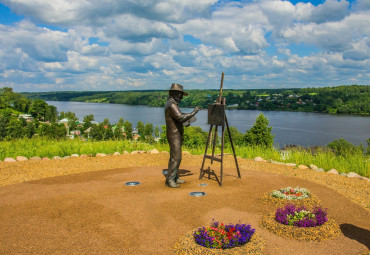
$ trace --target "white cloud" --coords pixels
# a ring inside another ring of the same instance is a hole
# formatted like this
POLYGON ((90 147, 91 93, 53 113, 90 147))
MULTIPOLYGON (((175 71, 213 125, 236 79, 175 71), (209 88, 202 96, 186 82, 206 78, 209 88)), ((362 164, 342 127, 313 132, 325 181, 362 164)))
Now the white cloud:
POLYGON ((307 3, 300 2, 295 5, 288 1, 277 0, 243 1, 188 0, 164 0, 160 1, 134 0, 57 0, 53 1, 39 0, 0 0, 13 11, 27 17, 23 22, 0 26, 0 86, 11 85, 19 90, 115 90, 135 88, 146 89, 154 88, 163 89, 163 84, 182 83, 189 88, 218 87, 221 71, 226 73, 225 86, 229 88, 253 88, 273 86, 295 87, 313 85, 337 85, 356 82, 364 84, 370 84, 368 68, 370 64, 370 8, 367 0, 358 0, 350 5, 346 0, 327 0, 317 6, 307 3))

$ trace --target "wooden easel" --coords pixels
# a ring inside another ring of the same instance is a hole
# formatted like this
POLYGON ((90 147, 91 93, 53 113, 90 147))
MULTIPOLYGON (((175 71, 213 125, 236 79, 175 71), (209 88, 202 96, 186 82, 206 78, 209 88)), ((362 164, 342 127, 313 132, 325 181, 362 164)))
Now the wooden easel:
MULTIPOLYGON (((226 115, 225 109, 226 103, 226 99, 222 97, 223 82, 224 78, 224 73, 222 73, 221 82, 220 92, 218 100, 216 100, 216 103, 208 106, 208 124, 210 124, 210 128, 206 146, 199 178, 200 180, 205 173, 204 166, 205 160, 206 158, 211 160, 211 164, 213 164, 213 161, 217 161, 221 163, 220 181, 214 171, 212 173, 214 175, 220 186, 222 186, 223 182, 223 170, 224 148, 224 140, 225 122, 226 125, 232 149, 239 178, 241 178, 240 172, 234 147, 229 126, 226 115), (222 126, 221 149, 221 155, 215 155, 215 149, 217 142, 217 134, 218 126, 222 126), (214 127, 212 155, 207 155, 208 147, 212 141, 212 133, 214 127)), ((208 169, 209 179, 211 172, 210 167, 208 169)))

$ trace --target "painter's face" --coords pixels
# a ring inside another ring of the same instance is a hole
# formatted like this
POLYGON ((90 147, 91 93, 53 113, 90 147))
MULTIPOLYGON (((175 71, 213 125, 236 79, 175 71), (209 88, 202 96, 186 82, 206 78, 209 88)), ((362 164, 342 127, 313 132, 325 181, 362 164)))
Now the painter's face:
POLYGON ((175 95, 174 93, 174 98, 177 103, 180 103, 183 98, 183 93, 179 91, 176 91, 175 95))

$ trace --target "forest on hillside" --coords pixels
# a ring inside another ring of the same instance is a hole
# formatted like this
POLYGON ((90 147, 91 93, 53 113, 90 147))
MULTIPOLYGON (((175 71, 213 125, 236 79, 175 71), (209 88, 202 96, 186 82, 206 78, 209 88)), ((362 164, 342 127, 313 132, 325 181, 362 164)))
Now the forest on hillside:
MULTIPOLYGON (((314 88, 278 89, 261 89, 239 90, 224 90, 223 95, 226 99, 227 107, 236 109, 253 110, 299 111, 338 114, 370 115, 370 86, 366 85, 352 85, 345 86, 314 88)), ((139 91, 75 91, 53 92, 35 92, 21 93, 26 97, 32 99, 40 99, 48 101, 68 101, 89 102, 108 103, 162 107, 165 103, 168 96, 168 92, 164 90, 147 90, 139 91)), ((219 90, 189 90, 189 96, 185 97, 181 103, 181 107, 196 107, 207 108, 208 105, 214 103, 219 95, 219 90)))

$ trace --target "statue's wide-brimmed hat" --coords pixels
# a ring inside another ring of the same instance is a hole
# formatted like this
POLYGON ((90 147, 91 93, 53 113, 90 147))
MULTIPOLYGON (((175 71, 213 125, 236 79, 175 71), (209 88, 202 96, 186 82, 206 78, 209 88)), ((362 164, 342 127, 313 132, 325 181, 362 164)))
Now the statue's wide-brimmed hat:
POLYGON ((171 91, 179 91, 183 93, 183 95, 187 96, 189 94, 183 90, 183 86, 179 84, 175 83, 174 83, 170 86, 172 87, 168 90, 171 91))

